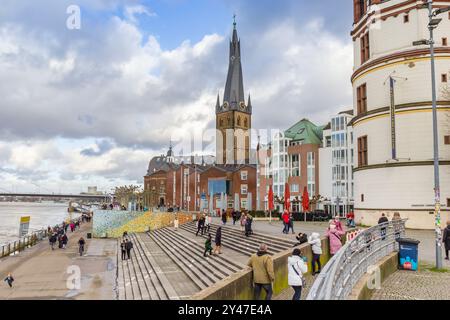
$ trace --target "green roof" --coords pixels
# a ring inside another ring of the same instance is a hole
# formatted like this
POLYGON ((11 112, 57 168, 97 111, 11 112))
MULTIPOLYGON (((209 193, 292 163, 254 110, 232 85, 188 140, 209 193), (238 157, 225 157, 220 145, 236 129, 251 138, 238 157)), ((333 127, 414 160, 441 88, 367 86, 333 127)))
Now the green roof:
POLYGON ((294 141, 300 141, 304 144, 315 144, 319 145, 322 144, 323 134, 323 130, 326 126, 317 126, 311 122, 307 119, 303 119, 286 131, 284 136, 294 141))

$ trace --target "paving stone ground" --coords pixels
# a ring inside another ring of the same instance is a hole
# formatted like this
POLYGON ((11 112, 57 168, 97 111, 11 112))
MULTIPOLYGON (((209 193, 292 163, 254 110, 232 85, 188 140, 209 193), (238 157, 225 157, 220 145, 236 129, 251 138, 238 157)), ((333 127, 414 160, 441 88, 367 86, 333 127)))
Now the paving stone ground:
POLYGON ((398 271, 391 275, 383 284, 381 290, 377 290, 372 296, 372 300, 450 300, 450 269, 447 273, 433 272, 429 270, 422 270, 418 272, 398 271))

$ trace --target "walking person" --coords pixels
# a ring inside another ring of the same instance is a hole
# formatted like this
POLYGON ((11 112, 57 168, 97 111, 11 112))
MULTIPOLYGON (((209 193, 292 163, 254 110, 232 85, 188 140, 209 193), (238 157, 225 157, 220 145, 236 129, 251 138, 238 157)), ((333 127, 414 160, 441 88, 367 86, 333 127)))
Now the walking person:
POLYGON ((62 244, 62 248, 65 249, 66 249, 68 241, 68 238, 66 234, 63 234, 61 238, 62 244))
POLYGON ((305 274, 308 270, 307 264, 304 259, 301 255, 300 249, 296 248, 288 259, 288 283, 294 290, 294 294, 292 300, 297 301, 301 299, 302 288, 304 285, 304 278, 303 274, 305 274))
POLYGON ((131 257, 131 249, 133 249, 133 243, 129 240, 127 238, 126 242, 126 246, 125 246, 127 254, 127 259, 130 259, 131 257))
POLYGON ((252 227, 253 217, 249 214, 248 214, 246 219, 245 232, 245 236, 248 237, 253 234, 252 227))
POLYGON ((49 238, 49 242, 52 250, 54 250, 55 243, 57 242, 57 238, 56 233, 53 233, 49 238))
POLYGON ((208 237, 206 241, 205 242, 205 246, 204 257, 206 257, 207 253, 208 251, 211 257, 212 254, 212 249, 213 251, 212 244, 212 238, 211 234, 208 234, 208 237))
POLYGON ((222 227, 218 227, 217 231, 216 232, 215 239, 215 243, 214 254, 223 254, 221 253, 222 239, 222 227))
POLYGON ((341 249, 342 245, 342 237, 345 233, 345 232, 338 229, 337 228, 334 220, 330 220, 330 224, 326 234, 329 239, 330 245, 330 255, 334 255, 341 249))
MULTIPOLYGON (((206 215, 205 218, 204 231, 205 233, 209 233, 210 231, 211 226, 210 225, 211 222, 209 218, 210 218, 209 215, 206 215)), ((202 234, 203 236, 203 231, 202 234)))
POLYGON ((201 230, 201 234, 203 237, 204 232, 205 218, 203 214, 198 221, 197 224, 197 229, 196 236, 198 236, 198 234, 201 230))
POLYGON ((443 238, 443 242, 445 247, 445 251, 446 255, 445 260, 449 260, 450 242, 450 219, 448 222, 447 220, 447 225, 445 229, 444 228, 443 238))
POLYGON ((122 261, 125 260, 127 260, 126 255, 126 240, 123 240, 121 243, 120 248, 121 246, 121 257, 122 261))
POLYGON ((246 212, 245 214, 244 212, 241 216, 240 220, 241 232, 245 233, 243 232, 245 232, 245 228, 247 216, 246 212))
POLYGON ((266 293, 266 300, 271 300, 273 292, 272 285, 275 279, 274 271, 274 267, 272 257, 268 254, 267 249, 267 245, 261 244, 258 252, 252 255, 247 265, 252 268, 253 273, 254 293, 254 300, 260 300, 260 295, 263 288, 266 293))
POLYGON ((283 233, 286 234, 288 233, 289 221, 289 214, 287 210, 285 210, 282 216, 283 223, 284 227, 283 229, 283 233))
POLYGON ((222 222, 224 226, 226 225, 227 221, 227 214, 225 210, 222 210, 222 222))
POLYGON ((82 256, 84 252, 85 244, 86 243, 83 237, 81 237, 78 242, 79 248, 79 252, 81 257, 82 256))
POLYGON ((308 241, 312 248, 313 255, 312 264, 312 274, 313 276, 321 272, 321 265, 320 258, 323 252, 322 251, 321 241, 319 233, 312 233, 308 241), (318 269, 316 273, 316 270, 316 262, 318 266, 318 269))
POLYGON ((177 231, 179 227, 179 224, 178 215, 175 215, 174 223, 174 227, 175 231, 177 231))
POLYGON ((14 279, 11 273, 8 273, 7 277, 3 280, 10 286, 8 287, 12 288, 12 285, 15 280, 14 279))
POLYGON ((290 231, 292 228, 292 234, 295 234, 294 229, 294 218, 292 213, 289 214, 289 218, 288 225, 287 233, 288 235, 290 231))

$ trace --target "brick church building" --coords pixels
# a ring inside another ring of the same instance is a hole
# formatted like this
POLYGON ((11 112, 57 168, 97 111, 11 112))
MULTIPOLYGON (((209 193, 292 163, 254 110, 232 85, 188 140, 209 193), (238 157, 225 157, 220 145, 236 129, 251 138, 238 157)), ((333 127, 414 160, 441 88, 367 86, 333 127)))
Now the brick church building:
POLYGON ((252 107, 250 95, 246 103, 244 95, 244 91, 240 40, 237 33, 236 23, 234 23, 233 32, 230 44, 229 68, 222 104, 218 95, 215 111, 216 115, 216 155, 212 162, 208 164, 203 159, 194 156, 186 158, 175 157, 171 146, 166 155, 153 158, 150 162, 144 181, 145 206, 149 208, 162 207, 179 207, 183 210, 190 211, 214 210, 227 208, 229 210, 255 210, 257 205, 256 165, 249 163, 252 155, 250 130, 252 122, 252 107))

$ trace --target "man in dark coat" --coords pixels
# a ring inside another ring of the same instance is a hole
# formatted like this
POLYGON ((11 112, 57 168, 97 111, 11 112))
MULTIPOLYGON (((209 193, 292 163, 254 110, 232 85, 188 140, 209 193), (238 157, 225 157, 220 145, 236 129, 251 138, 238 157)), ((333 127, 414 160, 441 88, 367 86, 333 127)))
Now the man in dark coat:
POLYGON ((443 237, 443 241, 445 248, 446 255, 445 259, 448 260, 449 260, 450 242, 450 220, 448 221, 447 222, 447 226, 444 230, 443 237))
POLYGON ((198 234, 201 230, 201 234, 203 237, 205 222, 206 219, 204 215, 202 215, 198 221, 196 236, 198 236, 198 234))
POLYGON ((130 240, 126 240, 126 244, 127 258, 130 259, 131 257, 131 249, 133 249, 133 244, 130 240))

